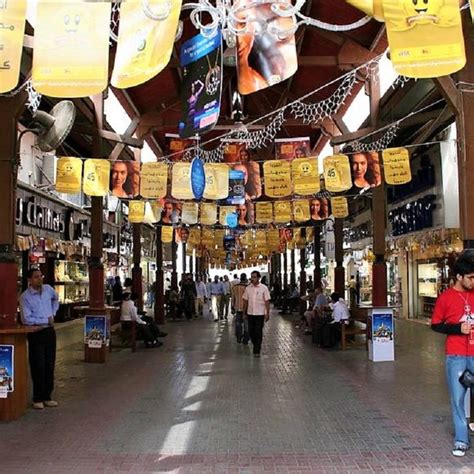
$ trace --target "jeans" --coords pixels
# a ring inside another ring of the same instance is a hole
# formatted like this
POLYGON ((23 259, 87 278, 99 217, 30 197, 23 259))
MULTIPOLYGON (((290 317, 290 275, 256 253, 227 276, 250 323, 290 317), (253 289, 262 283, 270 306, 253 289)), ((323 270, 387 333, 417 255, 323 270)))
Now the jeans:
POLYGON ((220 306, 220 310, 221 318, 223 317, 223 318, 227 319, 228 317, 229 310, 230 296, 229 294, 225 294, 221 296, 220 306))
POLYGON ((474 356, 464 356, 448 355, 446 358, 446 372, 447 380, 451 401, 451 408, 455 432, 454 443, 457 446, 462 445, 466 447, 470 445, 468 427, 465 411, 465 402, 466 388, 459 382, 459 378, 467 368, 474 373, 474 356))
POLYGON ((250 337, 253 345, 253 354, 260 354, 263 336, 264 316, 262 315, 248 315, 248 320, 250 337))
POLYGON ((242 311, 237 311, 235 317, 235 334, 237 342, 247 344, 249 340, 249 326, 248 319, 244 319, 242 311))

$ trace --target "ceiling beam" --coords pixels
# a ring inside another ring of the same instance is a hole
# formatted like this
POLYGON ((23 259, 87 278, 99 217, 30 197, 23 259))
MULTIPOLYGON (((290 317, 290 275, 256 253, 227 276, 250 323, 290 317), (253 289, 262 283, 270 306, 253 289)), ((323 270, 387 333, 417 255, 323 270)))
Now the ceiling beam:
POLYGON ((79 124, 74 126, 73 131, 84 135, 94 136, 98 136, 107 140, 119 143, 130 146, 136 148, 143 148, 143 140, 137 139, 123 135, 118 134, 114 132, 102 129, 99 130, 92 127, 79 124))
POLYGON ((451 76, 443 76, 445 77, 434 78, 433 80, 439 91, 451 108, 453 113, 457 116, 459 116, 461 112, 460 101, 460 95, 457 87, 454 81, 451 76))

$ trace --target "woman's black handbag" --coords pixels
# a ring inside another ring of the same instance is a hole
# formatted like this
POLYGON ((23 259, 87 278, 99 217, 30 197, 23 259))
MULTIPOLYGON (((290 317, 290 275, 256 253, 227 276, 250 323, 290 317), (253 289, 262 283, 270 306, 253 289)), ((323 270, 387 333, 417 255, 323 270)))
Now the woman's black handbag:
POLYGON ((460 375, 459 382, 466 388, 472 388, 474 385, 474 374, 467 369, 466 369, 461 376, 460 375))

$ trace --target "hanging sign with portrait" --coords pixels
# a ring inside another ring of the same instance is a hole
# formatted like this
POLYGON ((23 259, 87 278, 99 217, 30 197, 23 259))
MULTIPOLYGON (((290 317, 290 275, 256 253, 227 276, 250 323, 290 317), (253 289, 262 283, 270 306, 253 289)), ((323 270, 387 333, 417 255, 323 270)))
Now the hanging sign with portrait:
POLYGON ((343 218, 341 219, 348 217, 349 213, 348 202, 346 197, 342 196, 338 196, 336 197, 332 197, 331 200, 332 215, 336 218, 343 218))
POLYGON ((351 191, 356 193, 366 189, 372 188, 380 185, 382 180, 380 168, 379 157, 378 152, 357 152, 350 155, 350 164, 353 184, 353 188, 351 191))
POLYGON ((390 185, 400 185, 408 183, 412 180, 409 151, 405 148, 393 148, 389 149, 383 150, 382 155, 384 170, 384 174, 385 182, 390 185))
POLYGON ((318 193, 320 190, 320 186, 318 166, 318 162, 317 158, 298 158, 291 161, 292 178, 294 189, 294 193, 302 196, 318 193))
POLYGON ((309 201, 305 199, 295 200, 293 203, 293 210, 294 220, 299 223, 308 221, 310 220, 310 216, 309 201))
POLYGON ((349 190, 352 186, 351 174, 351 170, 348 155, 335 155, 327 157, 323 161, 325 188, 330 192, 340 192, 349 190))
POLYGON ((270 161, 266 161, 263 166, 264 172, 265 195, 268 197, 275 198, 288 197, 292 192, 291 169, 289 162, 284 160, 274 160, 270 161))
POLYGON ((229 191, 229 168, 226 164, 220 163, 206 163, 204 167, 206 179, 206 183, 203 198, 211 200, 219 200, 227 198, 229 191))
POLYGON ((173 226, 167 225, 162 225, 161 230, 161 237, 162 243, 171 243, 173 240, 173 226))
POLYGON ((129 203, 129 216, 128 218, 130 223, 141 223, 144 221, 145 211, 145 201, 139 200, 130 200, 129 203))
POLYGON ((0 93, 4 93, 9 92, 17 86, 19 79, 25 28, 27 0, 0 0, 0 23, 2 26, 0 34, 0 43, 2 47, 0 49, 0 93))
POLYGON ((218 120, 220 112, 223 67, 222 60, 222 35, 220 29, 216 28, 215 32, 208 37, 198 34, 182 44, 180 55, 180 62, 183 69, 183 76, 181 88, 182 118, 178 125, 180 138, 188 138, 197 134, 202 134, 212 129, 218 120))
POLYGON ((199 204, 192 202, 184 202, 182 208, 182 212, 181 219, 182 223, 190 225, 197 224, 198 220, 199 208, 199 204))
POLYGON ((172 169, 172 179, 171 194, 176 199, 190 200, 195 198, 191 188, 191 163, 180 162, 178 163, 174 163, 172 169))
POLYGON ((143 163, 142 166, 140 184, 140 194, 143 198, 150 199, 160 199, 165 197, 167 193, 168 171, 168 165, 164 163, 143 163))
POLYGON ((61 157, 57 160, 56 167, 56 179, 55 188, 58 193, 75 194, 81 192, 82 176, 82 161, 80 158, 70 157, 61 157))
POLYGON ((296 44, 294 34, 288 34, 286 38, 280 37, 269 28, 263 29, 261 24, 272 25, 277 29, 291 31, 295 26, 295 18, 289 15, 284 17, 273 11, 271 3, 257 4, 249 0, 239 0, 233 6, 237 7, 236 16, 246 26, 248 34, 237 35, 237 57, 238 89, 240 94, 245 95, 256 92, 284 81, 296 73, 298 68, 296 44))
POLYGON ((274 219, 275 223, 281 223, 286 224, 292 221, 292 207, 290 201, 278 201, 274 203, 274 219))
POLYGON ((274 143, 275 147, 275 158, 278 160, 283 160, 292 161, 293 159, 304 158, 309 156, 310 144, 310 137, 292 137, 294 138, 275 139, 274 143))
POLYGON ((270 202, 256 202, 256 222, 259 224, 268 224, 273 223, 273 204, 270 202))
POLYGON ((145 13, 142 0, 129 0, 121 3, 119 29, 113 74, 110 83, 115 87, 123 89, 139 85, 154 77, 162 71, 169 62, 174 44, 181 8, 182 0, 171 0, 167 3, 160 0, 148 0, 148 7, 154 15, 163 17, 163 19, 156 20, 151 18, 145 13))
POLYGON ((37 92, 52 97, 61 97, 70 98, 85 97, 100 93, 106 89, 108 83, 109 41, 111 10, 111 2, 79 2, 75 0, 63 0, 59 2, 50 0, 39 0, 37 6, 34 42, 32 81, 37 92))
POLYGON ((126 160, 122 161, 115 161, 111 163, 110 186, 111 195, 124 199, 133 198, 139 195, 140 187, 140 163, 136 161, 126 160))
POLYGON ((87 159, 84 164, 83 191, 86 195, 101 197, 106 196, 109 190, 109 182, 111 167, 109 161, 104 159, 87 159))
POLYGON ((214 225, 217 220, 217 205, 213 203, 201 203, 200 208, 200 220, 201 224, 206 225, 214 225))

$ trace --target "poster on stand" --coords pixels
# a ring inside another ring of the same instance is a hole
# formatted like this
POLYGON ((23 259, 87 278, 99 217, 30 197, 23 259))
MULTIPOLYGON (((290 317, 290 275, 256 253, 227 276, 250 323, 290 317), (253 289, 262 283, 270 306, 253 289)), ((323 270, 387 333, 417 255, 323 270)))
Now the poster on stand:
POLYGON ((95 316, 89 315, 85 315, 84 332, 84 341, 86 345, 90 348, 101 348, 107 344, 107 316, 103 315, 95 316))
POLYGON ((183 138, 187 138, 210 131, 219 120, 222 84, 222 35, 220 29, 217 29, 211 37, 205 37, 200 33, 184 43, 181 48, 180 60, 183 71, 183 77, 181 89, 182 117, 179 126, 179 135, 183 138))
POLYGON ((9 392, 14 392, 14 345, 0 345, 0 398, 6 398, 9 392))
POLYGON ((368 342, 368 350, 369 360, 376 362, 392 361, 395 359, 394 346, 394 327, 393 308, 375 308, 370 310, 369 311, 368 325, 370 323, 368 342))

